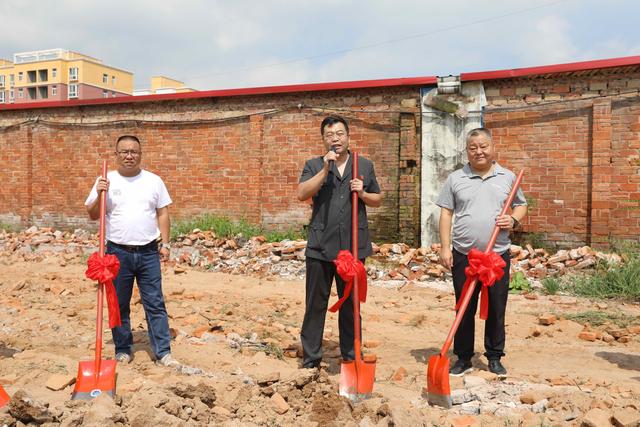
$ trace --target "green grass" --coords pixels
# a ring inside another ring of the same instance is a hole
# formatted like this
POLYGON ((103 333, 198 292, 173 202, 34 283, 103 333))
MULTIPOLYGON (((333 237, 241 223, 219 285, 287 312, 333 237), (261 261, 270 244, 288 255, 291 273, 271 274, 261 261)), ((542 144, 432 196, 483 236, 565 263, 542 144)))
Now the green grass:
POLYGON ((542 284, 544 287, 545 293, 548 295, 554 295, 558 293, 558 291, 562 289, 562 283, 560 279, 553 277, 547 277, 542 280, 542 284))
POLYGON ((615 239, 610 242, 611 252, 615 252, 622 256, 623 260, 627 261, 640 259, 640 241, 620 240, 615 239))
POLYGON ((639 321, 637 317, 619 312, 615 313, 600 311, 584 311, 586 312, 572 313, 569 314, 565 313, 558 315, 581 324, 587 324, 597 327, 607 324, 614 324, 619 327, 622 328, 638 323, 639 321))
POLYGON ((585 297, 599 299, 620 299, 632 301, 640 301, 640 259, 634 258, 622 265, 618 266, 610 266, 605 263, 598 263, 596 270, 593 274, 573 278, 569 283, 568 290, 573 294, 585 297))
POLYGON ((267 344, 265 350, 264 348, 264 352, 268 355, 271 355, 275 357, 280 360, 284 360, 284 352, 282 348, 274 344, 267 344))
POLYGON ((17 225, 8 224, 1 222, 0 223, 0 230, 2 230, 6 232, 16 232, 20 231, 21 227, 17 225))
POLYGON ((301 229, 291 228, 285 231, 266 230, 259 226, 251 224, 244 219, 232 220, 227 217, 209 214, 205 214, 193 218, 174 221, 172 225, 171 237, 174 241, 178 236, 188 234, 195 229, 199 229, 203 231, 211 231, 215 234, 217 238, 232 238, 239 235, 249 238, 261 235, 265 237, 268 242, 281 241, 287 239, 293 240, 305 238, 301 229))
POLYGON ((523 272, 518 271, 510 277, 509 292, 514 293, 528 292, 531 291, 531 286, 528 280, 523 272))

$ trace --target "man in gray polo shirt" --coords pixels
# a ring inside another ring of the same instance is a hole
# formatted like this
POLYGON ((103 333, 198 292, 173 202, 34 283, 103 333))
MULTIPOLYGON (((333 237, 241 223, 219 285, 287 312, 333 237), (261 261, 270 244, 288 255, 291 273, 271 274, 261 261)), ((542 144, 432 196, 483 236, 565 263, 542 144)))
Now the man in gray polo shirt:
MULTIPOLYGON (((519 189, 513 202, 511 215, 499 215, 515 181, 514 173, 502 167, 495 160, 496 153, 489 129, 478 128, 468 132, 466 146, 469 163, 449 176, 436 202, 441 209, 439 229, 442 247, 440 253, 441 263, 452 271, 456 302, 461 299, 463 286, 466 278, 464 269, 469 265, 467 255, 472 248, 484 251, 496 224, 501 228, 493 250, 505 259, 504 277, 489 288, 489 313, 485 326, 484 345, 490 371, 500 376, 506 376, 506 370, 499 359, 504 356, 505 338, 505 314, 509 287, 510 247, 509 231, 514 229, 528 212, 523 192, 519 189)), ((459 376, 472 370, 471 358, 474 354, 475 313, 482 284, 479 282, 454 338, 454 352, 459 358, 450 370, 451 375, 459 376)))
MULTIPOLYGON (((345 283, 336 272, 335 260, 339 251, 351 249, 351 191, 358 192, 358 255, 362 261, 373 252, 369 234, 366 207, 379 207, 382 202, 382 196, 372 161, 359 156, 359 177, 352 177, 352 157, 349 149, 349 129, 347 121, 339 116, 328 116, 322 122, 320 128, 326 154, 308 160, 304 165, 298 188, 298 200, 303 201, 312 198, 313 206, 311 221, 309 225, 306 253, 306 287, 305 312, 301 332, 301 341, 303 348, 303 368, 314 368, 319 366, 322 358, 322 340, 328 301, 334 277, 339 297, 343 296, 345 283)), ((343 360, 354 360, 354 321, 351 294, 339 309, 340 349, 343 360)))

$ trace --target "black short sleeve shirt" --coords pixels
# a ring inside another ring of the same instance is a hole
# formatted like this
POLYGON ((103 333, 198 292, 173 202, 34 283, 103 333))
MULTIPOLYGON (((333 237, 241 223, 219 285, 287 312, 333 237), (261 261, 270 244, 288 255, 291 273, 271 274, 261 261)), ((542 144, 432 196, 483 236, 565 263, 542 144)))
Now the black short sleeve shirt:
MULTIPOLYGON (((350 156, 345 167, 344 176, 340 177, 337 167, 333 164, 327 177, 317 194, 313 196, 313 208, 312 215, 308 230, 306 256, 317 259, 328 261, 332 261, 336 259, 339 250, 351 250, 351 202, 350 181, 352 177, 352 156, 350 156)), ((366 207, 363 201, 358 198, 358 257, 363 258, 372 254, 372 249, 368 226, 366 207)), ((363 178, 364 191, 368 193, 380 193, 380 188, 376 178, 373 163, 365 157, 358 156, 359 175, 363 178)), ((305 163, 299 182, 304 182, 316 175, 323 167, 323 157, 317 157, 309 160, 305 163)))

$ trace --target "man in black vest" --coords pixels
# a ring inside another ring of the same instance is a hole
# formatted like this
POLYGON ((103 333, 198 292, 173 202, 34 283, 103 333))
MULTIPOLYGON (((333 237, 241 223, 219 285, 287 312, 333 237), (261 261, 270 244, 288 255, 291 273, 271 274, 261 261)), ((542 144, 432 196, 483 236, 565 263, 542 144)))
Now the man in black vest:
MULTIPOLYGON (((366 206, 377 207, 382 204, 382 194, 376 178, 373 163, 364 157, 359 157, 359 177, 352 177, 352 158, 349 151, 349 128, 346 120, 338 116, 328 116, 321 123, 321 133, 326 154, 306 161, 298 187, 298 200, 303 201, 313 198, 313 210, 308 232, 308 239, 306 251, 306 307, 301 333, 301 340, 304 353, 303 368, 314 368, 319 366, 322 359, 322 340, 327 307, 332 284, 335 277, 339 297, 343 296, 345 284, 336 272, 335 260, 340 250, 351 250, 351 191, 358 192, 358 252, 361 260, 372 253, 367 220, 366 206)), ((353 360, 355 356, 353 347, 354 325, 352 300, 351 295, 341 307, 339 313, 340 348, 343 360, 353 360)))

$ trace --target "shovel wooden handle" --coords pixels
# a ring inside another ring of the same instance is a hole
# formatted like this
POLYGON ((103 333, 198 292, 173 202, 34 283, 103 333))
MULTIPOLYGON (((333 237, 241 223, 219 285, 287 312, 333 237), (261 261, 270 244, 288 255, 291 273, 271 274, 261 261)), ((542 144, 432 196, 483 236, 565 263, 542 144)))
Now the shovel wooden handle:
MULTIPOLYGON (((353 290, 352 300, 354 316, 354 346, 356 365, 362 360, 361 351, 360 307, 359 290, 357 275, 354 275, 353 290)), ((356 262, 359 260, 358 255, 358 209, 359 205, 358 194, 356 191, 352 191, 351 196, 352 200, 352 233, 351 237, 352 243, 352 253, 353 257, 356 262)), ((358 152, 352 152, 352 179, 356 179, 359 175, 358 158, 358 152)))
MULTIPOLYGON (((477 283, 477 279, 474 279, 470 284, 466 292, 463 296, 453 324, 447 336, 444 344, 439 355, 444 358, 452 343, 455 334, 462 320, 475 289, 477 283)), ((500 213, 500 216, 505 215, 508 209, 511 205, 514 199, 522 179, 525 170, 521 170, 517 176, 510 193, 500 213)), ((488 253, 492 251, 500 231, 501 231, 499 226, 495 225, 491 237, 486 247, 484 252, 488 253)))
MULTIPOLYGON (((95 356, 96 376, 98 376, 100 372, 101 353, 102 349, 103 309, 103 297, 104 283, 98 283, 97 298, 96 338, 95 343, 95 356)), ((100 257, 104 257, 105 253, 105 235, 106 197, 106 191, 101 191, 99 195, 100 214, 99 219, 99 253, 100 257)), ((102 172, 102 178, 107 179, 107 161, 103 159, 102 172)))

